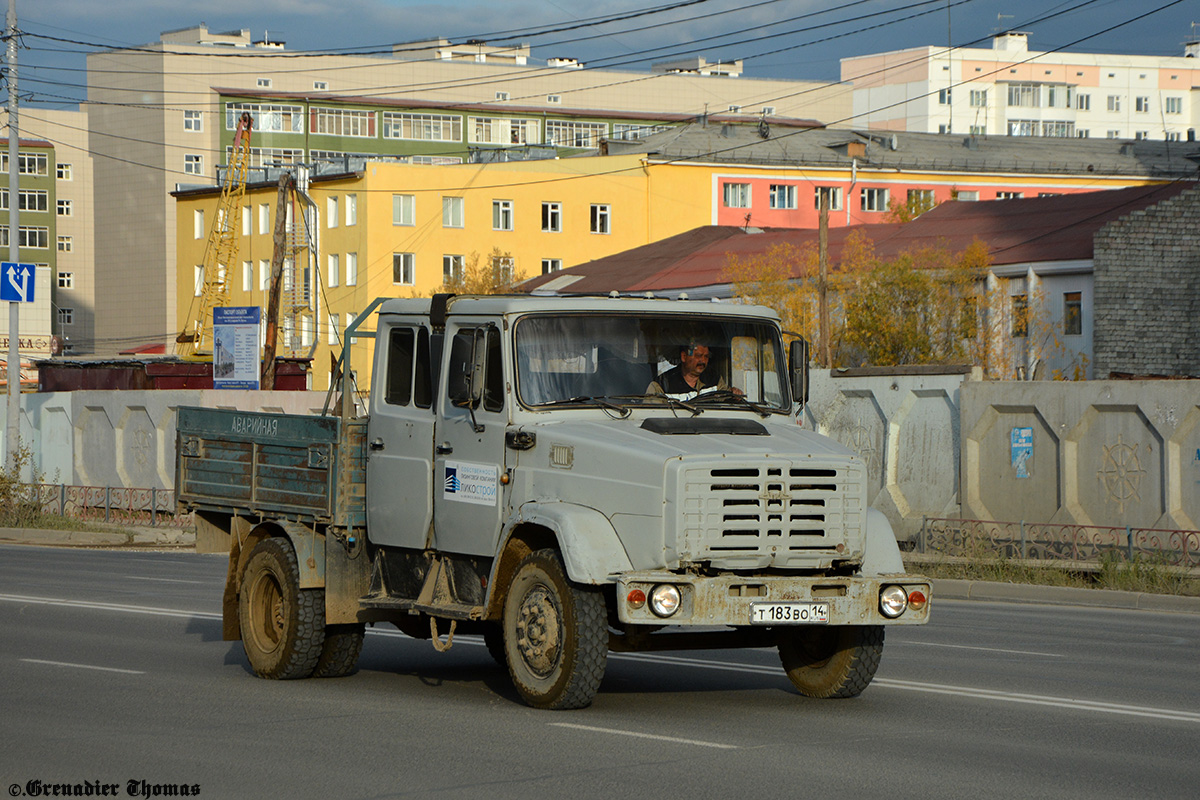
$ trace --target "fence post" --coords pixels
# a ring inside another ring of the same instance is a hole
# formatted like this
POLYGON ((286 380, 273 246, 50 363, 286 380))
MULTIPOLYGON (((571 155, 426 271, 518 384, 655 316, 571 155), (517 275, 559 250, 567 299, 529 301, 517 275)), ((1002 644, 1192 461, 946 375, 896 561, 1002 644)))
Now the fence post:
POLYGON ((111 490, 111 487, 106 486, 105 505, 105 523, 110 523, 111 490))
POLYGON ((59 513, 59 517, 65 517, 65 504, 66 488, 65 484, 60 484, 59 513))
POLYGON ((156 513, 157 509, 156 496, 156 487, 152 487, 151 504, 151 515, 152 527, 157 526, 157 517, 156 513))
POLYGON ((1020 522, 1021 557, 1023 560, 1027 559, 1027 549, 1025 529, 1025 523, 1023 519, 1020 522))
POLYGON ((1127 561, 1132 562, 1134 558, 1134 551, 1132 534, 1131 530, 1131 526, 1127 524, 1126 526, 1127 542, 1127 561))

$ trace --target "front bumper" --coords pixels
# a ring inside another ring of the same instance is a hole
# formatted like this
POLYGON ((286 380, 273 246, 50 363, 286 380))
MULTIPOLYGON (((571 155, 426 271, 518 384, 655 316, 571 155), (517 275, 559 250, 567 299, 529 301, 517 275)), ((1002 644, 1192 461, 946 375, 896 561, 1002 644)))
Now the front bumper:
POLYGON ((640 572, 621 575, 617 583, 617 617, 625 624, 681 626, 752 626, 751 610, 754 603, 828 603, 828 625, 913 625, 926 623, 929 619, 931 588, 930 580, 918 575, 901 574, 866 577, 839 577, 751 576, 731 575, 711 576, 682 575, 666 572, 640 572), (632 607, 627 599, 632 589, 640 589, 649 597, 653 587, 669 583, 678 588, 681 598, 679 610, 670 617, 661 617, 651 611, 649 603, 639 608, 632 607), (920 610, 909 608, 897 618, 886 617, 880 610, 880 592, 888 586, 901 586, 909 593, 919 589, 928 600, 920 610))

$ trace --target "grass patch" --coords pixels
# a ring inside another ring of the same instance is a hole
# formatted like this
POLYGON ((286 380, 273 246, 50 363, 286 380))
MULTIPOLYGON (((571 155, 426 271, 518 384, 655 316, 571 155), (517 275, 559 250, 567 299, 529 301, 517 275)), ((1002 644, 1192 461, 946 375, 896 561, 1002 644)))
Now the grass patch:
POLYGON ((957 558, 943 556, 925 557, 910 557, 906 553, 905 562, 912 570, 931 578, 955 579, 1095 589, 1106 589, 1168 595, 1200 596, 1200 577, 1190 571, 1168 566, 1164 557, 1136 556, 1131 562, 1113 555, 1105 555, 1096 565, 1076 563, 1061 564, 1004 558, 993 555, 957 558))
POLYGON ((34 469, 31 482, 23 483, 20 478, 22 472, 31 465, 32 455, 27 446, 17 443, 15 469, 7 466, 0 467, 0 527, 13 528, 33 528, 57 530, 107 532, 115 530, 113 526, 42 511, 41 503, 35 491, 31 493, 29 484, 44 483, 44 476, 34 469))

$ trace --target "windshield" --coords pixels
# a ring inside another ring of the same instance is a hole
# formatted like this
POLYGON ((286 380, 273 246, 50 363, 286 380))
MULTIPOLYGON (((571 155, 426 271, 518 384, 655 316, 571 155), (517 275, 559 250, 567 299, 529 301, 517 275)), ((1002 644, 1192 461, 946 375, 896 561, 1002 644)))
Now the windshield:
POLYGON ((650 402, 674 399, 740 406, 751 404, 779 411, 790 411, 782 344, 777 327, 762 320, 676 315, 570 315, 525 317, 516 326, 517 387, 521 401, 529 407, 589 398, 643 399, 650 402))

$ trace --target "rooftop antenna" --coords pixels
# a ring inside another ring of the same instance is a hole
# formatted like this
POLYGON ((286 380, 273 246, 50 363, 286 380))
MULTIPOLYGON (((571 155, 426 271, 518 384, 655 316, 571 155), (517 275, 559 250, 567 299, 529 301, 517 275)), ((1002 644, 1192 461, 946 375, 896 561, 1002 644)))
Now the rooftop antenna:
POLYGON ((998 13, 997 18, 998 24, 995 30, 998 33, 1002 33, 1006 31, 1006 29, 1003 24, 1003 19, 1007 18, 1011 19, 1014 18, 1014 15, 1009 15, 998 13))

